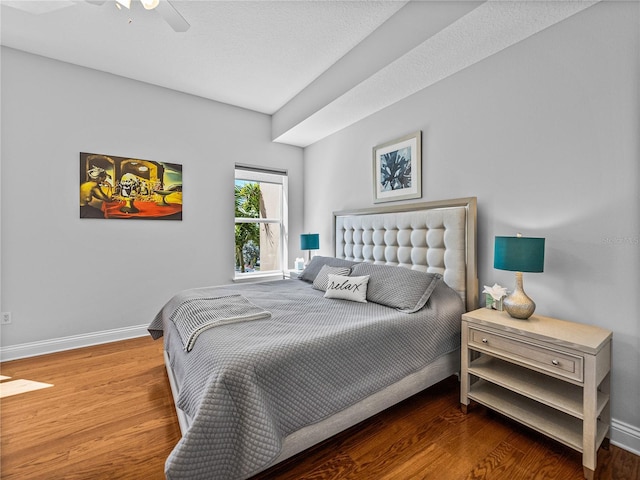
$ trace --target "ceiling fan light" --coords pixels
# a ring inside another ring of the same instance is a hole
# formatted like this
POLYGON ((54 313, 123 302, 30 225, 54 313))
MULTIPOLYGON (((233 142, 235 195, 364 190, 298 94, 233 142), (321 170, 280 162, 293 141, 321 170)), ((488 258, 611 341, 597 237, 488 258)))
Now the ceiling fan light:
POLYGON ((159 3, 159 0, 140 0, 142 4, 145 9, 149 10, 153 9, 157 7, 159 3))
POLYGON ((117 3, 123 6, 128 9, 130 9, 131 1, 132 0, 116 0, 117 3))

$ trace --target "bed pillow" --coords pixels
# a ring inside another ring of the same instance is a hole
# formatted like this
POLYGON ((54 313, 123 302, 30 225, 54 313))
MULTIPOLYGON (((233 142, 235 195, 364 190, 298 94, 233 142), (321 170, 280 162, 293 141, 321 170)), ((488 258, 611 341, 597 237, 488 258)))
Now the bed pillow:
POLYGON ((311 283, 313 283, 316 277, 324 265, 335 267, 350 267, 358 263, 353 261, 332 257, 314 256, 305 268, 299 277, 302 280, 311 283))
POLYGON ((328 274, 328 285, 324 297, 327 298, 341 299, 364 303, 367 303, 367 284, 369 280, 369 276, 347 276, 331 274, 328 274))
POLYGON ((322 291, 326 291, 329 280, 327 275, 331 274, 347 276, 349 275, 351 270, 350 267, 334 267, 327 265, 323 265, 313 282, 313 288, 322 291))
POLYGON ((442 277, 438 274, 423 272, 402 267, 385 265, 376 265, 369 263, 360 263, 352 268, 351 275, 370 275, 367 291, 367 300, 393 308, 405 313, 413 313, 423 308, 437 284, 442 277))

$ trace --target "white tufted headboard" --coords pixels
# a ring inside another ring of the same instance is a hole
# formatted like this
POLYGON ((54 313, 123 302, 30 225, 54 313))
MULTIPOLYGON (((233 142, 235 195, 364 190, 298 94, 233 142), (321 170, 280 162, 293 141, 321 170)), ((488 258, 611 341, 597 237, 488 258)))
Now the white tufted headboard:
POLYGON ((376 208, 334 212, 335 257, 351 260, 372 262, 377 264, 397 265, 417 270, 442 274, 445 282, 460 294, 469 310, 478 308, 478 287, 476 254, 477 250, 476 239, 477 202, 476 197, 455 199, 424 203, 415 203, 376 208))

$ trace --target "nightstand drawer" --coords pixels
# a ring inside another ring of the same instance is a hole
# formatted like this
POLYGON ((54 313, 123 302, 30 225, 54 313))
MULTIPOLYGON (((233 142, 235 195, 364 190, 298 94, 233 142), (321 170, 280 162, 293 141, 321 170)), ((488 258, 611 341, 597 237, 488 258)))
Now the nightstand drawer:
POLYGON ((517 362, 580 382, 583 382, 583 358, 521 341, 516 339, 469 327, 469 346, 475 349, 492 353, 507 359, 512 359, 517 362))

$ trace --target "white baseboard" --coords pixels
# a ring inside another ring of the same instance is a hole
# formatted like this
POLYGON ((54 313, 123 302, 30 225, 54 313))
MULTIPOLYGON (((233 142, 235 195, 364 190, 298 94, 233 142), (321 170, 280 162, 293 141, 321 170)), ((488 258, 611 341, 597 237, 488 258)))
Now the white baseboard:
POLYGON ((71 336, 15 345, 4 347, 0 347, 0 361, 6 361, 52 353, 106 343, 134 338, 149 335, 147 329, 148 325, 140 325, 85 334, 71 336))
POLYGON ((610 439, 611 443, 623 449, 640 456, 640 428, 612 419, 611 426, 611 435, 610 439))
MULTIPOLYGON (((35 356, 117 341, 140 337, 148 335, 147 324, 97 332, 17 345, 0 348, 0 361, 6 361, 35 356)), ((640 456, 640 428, 612 419, 610 437, 610 443, 640 456)))

